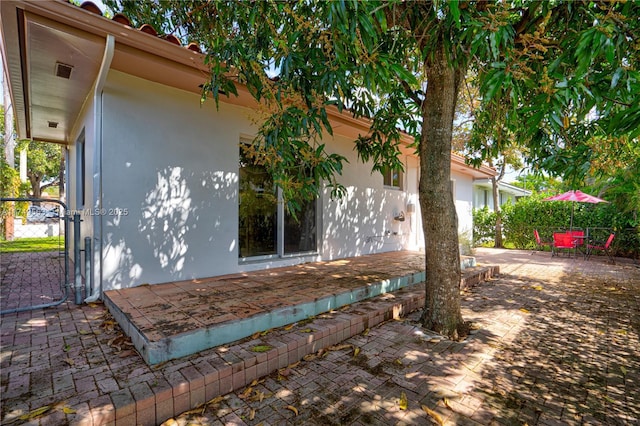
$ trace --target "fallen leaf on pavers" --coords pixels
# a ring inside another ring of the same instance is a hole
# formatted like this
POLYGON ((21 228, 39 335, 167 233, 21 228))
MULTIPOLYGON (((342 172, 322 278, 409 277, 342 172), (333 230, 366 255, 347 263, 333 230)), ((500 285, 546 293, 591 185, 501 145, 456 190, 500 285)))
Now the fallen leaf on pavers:
POLYGON ((310 328, 306 328, 299 331, 305 333, 310 333, 314 331, 314 330, 310 328))
POLYGON ((448 399, 445 396, 443 399, 443 403, 445 407, 453 411, 455 410, 451 407, 451 406, 448 399))
POLYGON ((543 288, 542 286, 538 285, 530 287, 535 290, 541 291, 543 288))
POLYGON ((287 368, 283 368, 278 371, 279 375, 285 377, 285 378, 289 376, 291 373, 291 369, 287 368))
POLYGON ((399 401, 399 406, 400 410, 406 410, 408 407, 408 400, 406 394, 403 392, 402 391, 399 401))
POLYGON ((47 412, 51 409, 51 406, 47 405, 31 411, 19 417, 20 420, 30 420, 42 415, 47 412))
POLYGON ((627 331, 622 329, 620 329, 616 331, 617 334, 622 335, 627 335, 627 331))
POLYGON ((110 332, 114 331, 116 326, 116 322, 113 320, 105 320, 100 326, 100 328, 104 329, 106 332, 110 332))
POLYGON ((260 336, 265 336, 271 332, 272 330, 270 329, 268 330, 266 330, 261 333, 260 332, 260 336))
POLYGON ((524 313, 527 314, 528 314, 531 312, 525 308, 520 308, 519 310, 524 313))
POLYGON ((439 425, 444 426, 444 422, 441 416, 436 412, 430 409, 427 406, 423 405, 422 406, 423 411, 427 414, 439 425))
POLYGON ((255 409, 251 409, 248 417, 249 420, 252 421, 254 420, 256 414, 256 410, 255 409))
POLYGON ((265 398, 267 396, 264 392, 256 390, 255 393, 255 395, 250 399, 253 401, 257 401, 261 403, 265 398))
POLYGON ((354 350, 354 352, 353 357, 356 358, 359 354, 361 350, 359 347, 356 347, 354 350))
POLYGON ((136 353, 136 351, 129 349, 124 351, 123 351, 118 354, 119 358, 123 358, 137 354, 136 353))
POLYGON ((65 405, 62 409, 62 411, 66 414, 74 414, 78 411, 70 407, 66 406, 65 405))
POLYGON ((99 330, 94 330, 93 333, 95 335, 100 335, 103 333, 99 330))
POLYGON ((303 357, 304 362, 305 361, 310 361, 314 360, 317 356, 314 354, 308 354, 303 357))
POLYGON ((308 324, 314 321, 315 317, 313 316, 309 317, 309 318, 298 321, 298 325, 303 326, 308 324))
POLYGON ((86 330, 80 330, 79 333, 81 335, 86 335, 91 333, 90 331, 86 330))
POLYGON ((150 367, 153 368, 151 369, 158 370, 164 367, 169 361, 165 361, 158 364, 156 364, 150 367))
POLYGON ((285 326, 284 329, 285 330, 287 331, 292 329, 295 325, 296 324, 292 324, 285 326))
POLYGON ((257 385, 265 382, 265 379, 257 380, 259 379, 254 379, 250 384, 249 386, 253 387, 257 386, 257 385))
POLYGON ((226 398, 223 396, 218 396, 206 402, 207 405, 212 404, 210 405, 214 405, 217 404, 221 402, 226 398))
POLYGON ((261 336, 261 332, 258 332, 254 333, 252 336, 251 334, 251 339, 256 339, 261 336))
POLYGON ((347 344, 342 344, 338 345, 334 345, 327 348, 327 350, 332 351, 336 351, 351 348, 353 347, 353 345, 347 344))
POLYGON ((68 344, 64 346, 63 349, 64 352, 68 352, 71 349, 70 344, 69 346, 68 344))
POLYGON ((173 418, 170 418, 161 424, 161 426, 179 426, 178 422, 173 418))
POLYGON ((237 396, 241 399, 245 399, 249 397, 253 391, 253 388, 251 387, 247 387, 242 393, 237 396))
POLYGON ((253 352, 262 353, 262 352, 266 352, 272 349, 272 346, 266 345, 259 345, 252 347, 249 349, 253 352))
POLYGON ((207 405, 208 404, 201 404, 190 410, 184 412, 180 414, 181 418, 183 416, 188 416, 194 414, 202 414, 206 411, 207 405))
POLYGON ((294 416, 298 416, 299 413, 297 408, 293 406, 289 405, 285 407, 285 408, 291 411, 296 415, 294 416))
POLYGON ((70 366, 74 366, 75 363, 73 359, 69 358, 64 358, 66 359, 62 360, 70 366))
POLYGON ((92 303, 88 303, 88 306, 92 308, 94 308, 102 306, 102 303, 90 302, 92 303))
POLYGON ((397 366, 402 366, 404 365, 401 359, 399 358, 398 358, 394 360, 394 364, 399 365, 397 366))
POLYGON ((620 369, 624 377, 625 376, 627 375, 627 370, 624 366, 620 366, 620 369))
POLYGON ((365 336, 367 336, 369 334, 370 330, 371 329, 367 328, 363 331, 362 335, 365 336))

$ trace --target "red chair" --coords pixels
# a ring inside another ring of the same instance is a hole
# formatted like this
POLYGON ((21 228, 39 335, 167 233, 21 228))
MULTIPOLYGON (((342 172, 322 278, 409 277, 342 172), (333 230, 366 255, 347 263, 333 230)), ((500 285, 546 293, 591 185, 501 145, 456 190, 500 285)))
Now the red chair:
POLYGON ((569 233, 573 238, 575 242, 576 245, 579 246, 584 245, 584 235, 585 237, 584 231, 580 230, 575 230, 577 231, 570 231, 569 233))
POLYGON ((550 242, 542 241, 539 234, 537 229, 534 229, 534 234, 538 250, 544 251, 544 247, 547 246, 552 246, 552 243, 550 242))
POLYGON ((587 244, 586 260, 591 256, 591 255, 594 250, 601 251, 605 253, 612 262, 614 261, 610 248, 610 247, 615 236, 612 232, 605 243, 587 244))
POLYGON ((563 249, 572 250, 576 250, 576 245, 575 240, 570 233, 553 233, 552 257, 559 255, 559 250, 563 249))

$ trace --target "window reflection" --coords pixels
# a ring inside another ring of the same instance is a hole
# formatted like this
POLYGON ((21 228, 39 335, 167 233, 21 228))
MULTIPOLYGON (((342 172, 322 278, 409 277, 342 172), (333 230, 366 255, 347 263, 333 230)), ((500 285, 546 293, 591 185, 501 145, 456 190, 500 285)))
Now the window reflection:
POLYGON ((278 215, 278 202, 282 200, 278 193, 276 185, 264 166, 254 164, 246 154, 241 145, 240 152, 239 177, 239 257, 242 258, 283 254, 288 255, 298 253, 317 251, 316 200, 303 202, 300 210, 295 217, 288 213, 278 215), (278 246, 278 229, 283 231, 282 247, 278 246))

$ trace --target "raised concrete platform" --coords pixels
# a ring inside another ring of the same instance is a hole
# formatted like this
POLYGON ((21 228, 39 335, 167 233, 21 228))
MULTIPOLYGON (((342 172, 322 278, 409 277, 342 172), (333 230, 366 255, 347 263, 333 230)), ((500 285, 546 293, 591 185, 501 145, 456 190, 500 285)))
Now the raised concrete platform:
MULTIPOLYGON (((371 298, 395 292, 425 281, 424 254, 415 252, 396 252, 325 262, 313 263, 284 268, 181 282, 143 286, 122 290, 105 292, 104 301, 109 310, 147 363, 151 365, 186 356, 248 337, 257 333, 291 324, 371 298)), ((466 257, 461 260, 463 269, 474 268, 475 258, 466 257)), ((466 285, 467 278, 463 278, 462 286, 466 285)))

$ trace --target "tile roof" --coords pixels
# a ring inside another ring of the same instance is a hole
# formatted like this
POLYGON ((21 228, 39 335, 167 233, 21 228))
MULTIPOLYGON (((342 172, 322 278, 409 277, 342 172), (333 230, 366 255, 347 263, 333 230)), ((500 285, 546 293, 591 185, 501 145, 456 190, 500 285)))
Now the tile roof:
MULTIPOLYGON (((168 34, 160 35, 152 25, 145 23, 138 30, 153 36, 160 38, 178 46, 182 46, 181 42, 174 34, 168 34)), ((91 1, 84 1, 79 7, 89 12, 99 15, 108 19, 97 5, 91 1)), ((126 16, 120 13, 116 13, 111 19, 113 21, 128 27, 133 28, 130 19, 126 16)), ((195 43, 189 43, 185 48, 198 53, 202 53, 201 48, 195 43)), ((69 0, 68 0, 70 4, 74 4, 69 0)))

